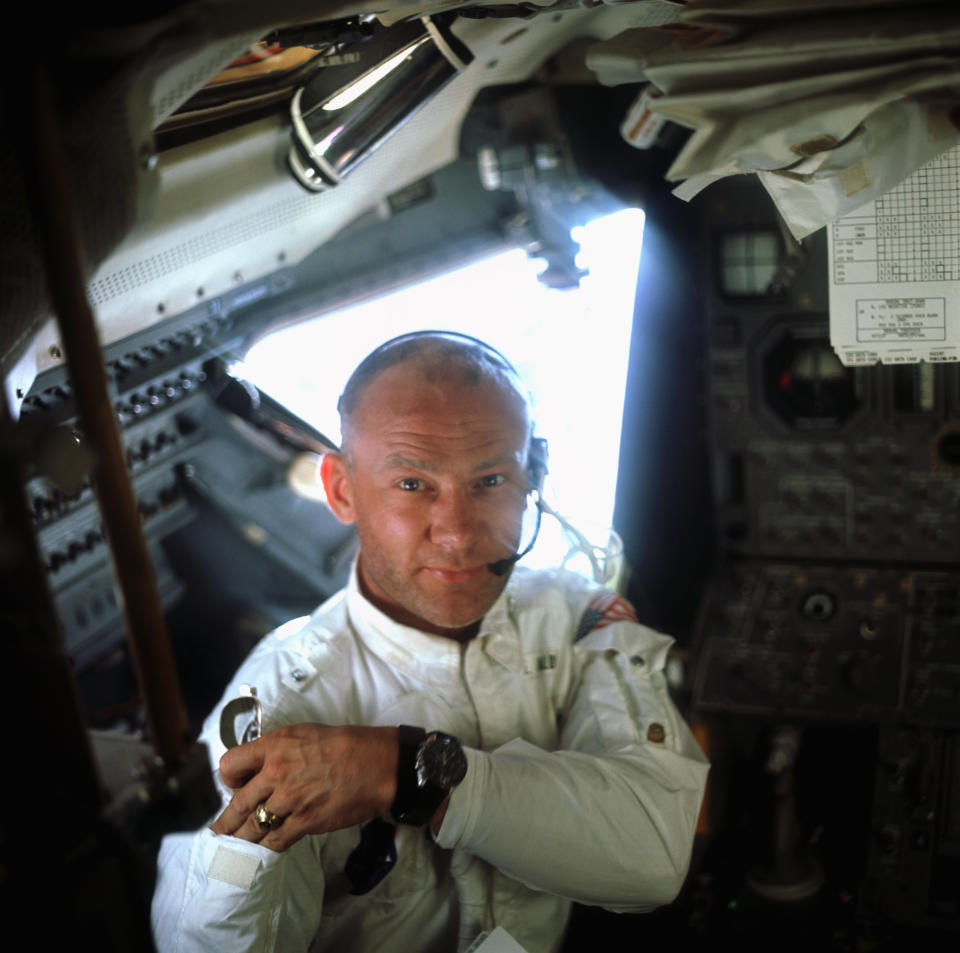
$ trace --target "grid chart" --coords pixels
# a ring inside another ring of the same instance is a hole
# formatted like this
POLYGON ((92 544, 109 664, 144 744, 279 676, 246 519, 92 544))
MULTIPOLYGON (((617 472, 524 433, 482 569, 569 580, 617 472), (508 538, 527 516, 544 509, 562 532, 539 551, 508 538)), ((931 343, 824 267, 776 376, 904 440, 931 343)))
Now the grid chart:
POLYGON ((927 164, 898 186, 832 225, 834 253, 834 284, 960 281, 960 149, 953 149, 927 164))

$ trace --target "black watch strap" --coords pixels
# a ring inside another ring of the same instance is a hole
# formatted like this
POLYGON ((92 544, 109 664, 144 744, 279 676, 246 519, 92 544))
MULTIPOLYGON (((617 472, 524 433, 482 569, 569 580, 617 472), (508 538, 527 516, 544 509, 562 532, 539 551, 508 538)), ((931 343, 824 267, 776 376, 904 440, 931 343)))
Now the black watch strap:
POLYGON ((415 826, 421 826, 427 823, 448 793, 448 789, 440 787, 427 780, 422 786, 418 781, 416 762, 419 750, 427 734, 423 728, 401 725, 399 729, 399 747, 397 773, 397 789, 390 813, 395 822, 415 826))

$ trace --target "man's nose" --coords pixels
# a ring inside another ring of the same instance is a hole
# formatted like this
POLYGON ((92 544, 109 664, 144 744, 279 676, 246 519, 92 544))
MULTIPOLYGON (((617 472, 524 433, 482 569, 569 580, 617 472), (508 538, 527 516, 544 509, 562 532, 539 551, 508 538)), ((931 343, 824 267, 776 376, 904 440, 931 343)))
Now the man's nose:
POLYGON ((480 519, 477 505, 468 492, 456 490, 439 494, 433 505, 430 534, 432 543, 449 550, 466 550, 476 541, 479 529, 480 519))

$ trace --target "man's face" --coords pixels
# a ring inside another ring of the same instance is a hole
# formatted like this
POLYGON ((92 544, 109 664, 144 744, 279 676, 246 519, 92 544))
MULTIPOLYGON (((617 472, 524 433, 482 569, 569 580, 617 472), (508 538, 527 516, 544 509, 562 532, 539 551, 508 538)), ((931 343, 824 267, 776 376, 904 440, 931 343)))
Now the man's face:
POLYGON ((430 632, 458 638, 468 637, 504 588, 508 576, 494 576, 487 564, 512 554, 518 545, 527 489, 526 454, 528 431, 525 408, 517 395, 490 382, 468 385, 447 381, 425 382, 413 363, 388 368, 370 384, 352 418, 347 458, 327 457, 323 472, 328 499, 338 518, 358 525, 360 582, 369 598, 395 620, 430 632))

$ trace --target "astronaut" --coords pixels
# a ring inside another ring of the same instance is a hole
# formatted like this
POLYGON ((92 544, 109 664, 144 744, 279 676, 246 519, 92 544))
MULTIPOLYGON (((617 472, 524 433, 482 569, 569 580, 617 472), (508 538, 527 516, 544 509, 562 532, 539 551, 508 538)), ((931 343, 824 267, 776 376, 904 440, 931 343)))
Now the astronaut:
POLYGON ((152 923, 159 951, 465 951, 478 935, 501 925, 530 953, 560 949, 572 900, 622 911, 643 911, 672 901, 684 882, 708 765, 668 695, 662 669, 671 640, 638 624, 628 602, 602 587, 562 570, 532 571, 517 564, 524 512, 543 471, 528 395, 510 363, 482 342, 448 332, 404 335, 378 348, 354 371, 341 398, 342 449, 323 458, 321 473, 328 504, 339 520, 357 525, 358 553, 350 581, 291 635, 287 626, 261 640, 227 687, 224 701, 255 685, 264 723, 261 737, 227 750, 219 730, 222 705, 212 713, 202 732, 226 803, 209 828, 166 838, 159 859, 152 923))

